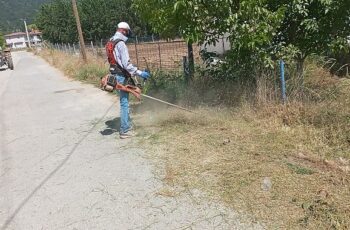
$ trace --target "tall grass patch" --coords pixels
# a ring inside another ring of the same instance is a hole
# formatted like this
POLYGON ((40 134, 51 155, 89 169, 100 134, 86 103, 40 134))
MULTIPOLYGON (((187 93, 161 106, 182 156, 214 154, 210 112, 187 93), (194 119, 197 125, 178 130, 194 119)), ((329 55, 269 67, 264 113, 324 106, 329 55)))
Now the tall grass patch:
POLYGON ((88 54, 88 61, 85 63, 81 60, 79 56, 65 53, 60 51, 49 49, 44 49, 38 54, 52 65, 56 67, 60 70, 67 76, 72 78, 78 80, 98 86, 100 81, 100 78, 104 76, 108 73, 108 67, 105 61, 101 58, 96 58, 95 56, 88 54))

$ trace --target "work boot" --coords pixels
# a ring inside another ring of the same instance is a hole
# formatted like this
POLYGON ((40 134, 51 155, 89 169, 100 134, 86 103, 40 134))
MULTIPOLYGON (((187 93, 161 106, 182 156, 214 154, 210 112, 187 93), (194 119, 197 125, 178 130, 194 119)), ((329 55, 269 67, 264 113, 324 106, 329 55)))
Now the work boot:
POLYGON ((120 139, 125 139, 130 138, 136 136, 136 133, 134 131, 130 130, 124 133, 120 133, 120 139))

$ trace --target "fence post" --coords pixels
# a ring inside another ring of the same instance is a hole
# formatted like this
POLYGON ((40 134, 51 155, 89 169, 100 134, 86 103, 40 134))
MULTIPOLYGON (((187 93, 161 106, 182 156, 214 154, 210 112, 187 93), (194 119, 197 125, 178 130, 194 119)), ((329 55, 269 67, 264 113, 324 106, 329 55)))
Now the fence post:
POLYGON ((158 44, 158 49, 159 59, 160 69, 162 69, 162 63, 161 56, 161 52, 160 43, 158 39, 157 46, 158 44))
POLYGON ((71 48, 69 42, 68 45, 69 52, 71 55, 71 48))
POLYGON ((136 57, 137 66, 139 67, 139 61, 138 52, 136 40, 135 40, 134 44, 136 57))
POLYGON ((100 47, 103 48, 103 43, 102 38, 100 42, 100 47))
POLYGON ((287 100, 286 92, 286 88, 285 73, 285 64, 283 60, 280 60, 280 74, 281 84, 281 88, 282 98, 283 104, 285 104, 287 100))

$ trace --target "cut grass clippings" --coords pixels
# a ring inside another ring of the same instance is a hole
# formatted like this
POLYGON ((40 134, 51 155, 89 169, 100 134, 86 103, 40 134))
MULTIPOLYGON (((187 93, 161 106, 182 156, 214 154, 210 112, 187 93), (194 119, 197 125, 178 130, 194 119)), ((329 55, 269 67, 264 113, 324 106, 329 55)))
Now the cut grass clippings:
POLYGON ((339 159, 349 159, 349 147, 346 143, 341 146, 333 144, 325 135, 328 131, 328 127, 321 128, 296 122, 292 125, 285 125, 283 112, 286 108, 271 108, 269 115, 252 110, 248 108, 237 111, 221 110, 213 111, 213 109, 196 111, 202 115, 195 115, 177 111, 169 112, 158 118, 159 122, 150 126, 145 123, 143 128, 145 131, 143 143, 148 145, 151 158, 160 160, 161 165, 166 165, 164 181, 168 186, 180 186, 191 189, 199 189, 206 192, 209 196, 218 197, 226 204, 238 210, 246 211, 259 220, 267 224, 268 228, 301 229, 348 229, 350 225, 350 179, 347 169, 343 168, 339 159), (270 178, 272 186, 268 192, 263 189, 263 182, 265 178, 270 178))

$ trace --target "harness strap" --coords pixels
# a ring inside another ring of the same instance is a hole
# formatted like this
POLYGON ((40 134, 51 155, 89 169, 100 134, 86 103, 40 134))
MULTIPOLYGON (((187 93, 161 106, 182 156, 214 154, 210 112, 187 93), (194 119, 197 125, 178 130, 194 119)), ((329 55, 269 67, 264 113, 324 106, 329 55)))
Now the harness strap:
POLYGON ((109 64, 110 62, 110 71, 112 74, 116 74, 120 73, 124 75, 125 77, 130 78, 131 78, 131 74, 119 64, 117 60, 115 59, 114 54, 115 46, 120 42, 124 42, 123 40, 119 39, 115 40, 111 40, 106 44, 106 48, 109 64), (113 46, 112 50, 109 50, 110 47, 109 46, 111 42, 113 44, 112 48, 113 46), (116 71, 119 70, 120 72, 116 71))

